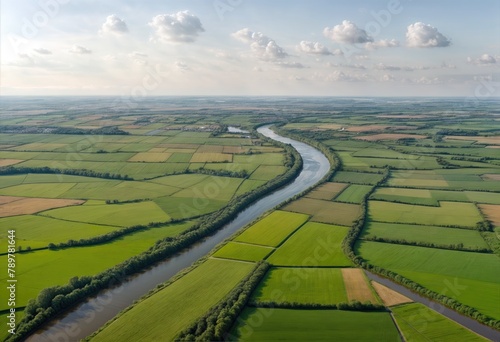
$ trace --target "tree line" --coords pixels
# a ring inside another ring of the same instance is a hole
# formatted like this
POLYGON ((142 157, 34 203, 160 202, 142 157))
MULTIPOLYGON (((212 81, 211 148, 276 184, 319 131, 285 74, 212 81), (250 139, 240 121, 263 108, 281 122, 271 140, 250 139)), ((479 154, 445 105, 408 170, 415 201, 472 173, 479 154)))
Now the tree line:
POLYGON ((309 310, 307 309, 315 309, 322 310, 320 309, 333 310, 358 311, 387 311, 384 305, 379 304, 375 304, 368 301, 363 303, 357 300, 353 300, 349 302, 342 302, 335 304, 304 303, 292 302, 280 302, 268 301, 264 302, 256 301, 252 301, 247 304, 251 307, 272 308, 297 309, 309 310))
POLYGON ((89 177, 109 179, 120 180, 133 180, 133 178, 127 175, 123 175, 106 172, 99 172, 91 170, 83 169, 65 169, 51 168, 46 166, 42 167, 20 167, 9 166, 0 168, 0 175, 5 175, 28 174, 28 173, 35 174, 60 174, 89 177))

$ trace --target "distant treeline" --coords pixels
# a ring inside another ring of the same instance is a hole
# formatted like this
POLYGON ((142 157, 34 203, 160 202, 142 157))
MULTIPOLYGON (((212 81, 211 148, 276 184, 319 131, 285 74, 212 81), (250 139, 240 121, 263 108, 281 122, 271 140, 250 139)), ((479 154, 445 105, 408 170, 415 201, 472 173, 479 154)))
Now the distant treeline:
POLYGON ((492 253, 492 249, 481 247, 465 247, 463 243, 453 244, 438 244, 426 242, 418 241, 409 241, 405 239, 392 239, 374 236, 372 237, 366 237, 362 239, 366 241, 371 241, 387 243, 394 244, 406 245, 423 247, 443 249, 473 252, 482 253, 492 253))
POLYGON ((273 308, 300 309, 319 309, 355 311, 387 311, 384 305, 378 304, 374 304, 368 301, 364 303, 354 300, 348 303, 342 302, 335 304, 302 303, 292 302, 251 302, 247 305, 252 307, 273 308))
POLYGON ((45 126, 47 127, 34 126, 12 125, 0 125, 0 133, 21 134, 59 134, 82 135, 129 135, 130 133, 122 130, 115 126, 108 126, 95 129, 86 129, 71 127, 45 126))
POLYGON ((235 321, 246 305, 252 293, 266 273, 269 267, 268 263, 264 261, 259 261, 251 273, 246 277, 217 305, 213 307, 205 314, 180 333, 175 339, 175 341, 225 341, 235 321))
POLYGON ((233 220, 236 214, 263 196, 289 183, 299 174, 302 168, 302 160, 299 153, 288 144, 274 143, 284 149, 293 163, 286 173, 249 192, 232 199, 226 206, 215 212, 204 217, 202 221, 174 237, 167 237, 158 241, 146 251, 96 275, 90 277, 74 278, 66 285, 47 288, 41 291, 36 300, 30 300, 26 308, 24 318, 20 321, 15 335, 11 335, 6 341, 10 342, 24 340, 27 336, 56 315, 80 302, 89 296, 93 295, 102 290, 120 283, 127 277, 170 257, 215 232, 229 222, 233 220))
POLYGON ((121 180, 133 180, 133 178, 127 175, 123 175, 106 172, 97 172, 92 170, 82 169, 62 169, 46 167, 22 167, 9 166, 0 168, 0 175, 4 175, 27 174, 29 173, 34 174, 62 174, 69 175, 90 177, 99 178, 121 180))

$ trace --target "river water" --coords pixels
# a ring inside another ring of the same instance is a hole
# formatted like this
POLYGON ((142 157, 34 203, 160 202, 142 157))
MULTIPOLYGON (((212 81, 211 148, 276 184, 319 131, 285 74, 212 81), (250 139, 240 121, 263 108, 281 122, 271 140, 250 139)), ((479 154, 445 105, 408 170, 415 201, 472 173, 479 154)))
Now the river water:
POLYGON ((328 159, 318 150, 304 143, 280 136, 274 132, 267 126, 259 127, 258 132, 270 138, 293 146, 300 154, 303 160, 303 170, 292 183, 262 198, 239 213, 236 218, 216 233, 197 244, 177 255, 128 280, 119 286, 102 292, 49 323, 41 330, 32 335, 27 341, 34 342, 54 342, 77 341, 93 333, 124 309, 160 284, 168 280, 181 270, 189 266, 208 253, 218 244, 246 225, 277 205, 312 186, 322 179, 329 170, 330 166, 328 159))

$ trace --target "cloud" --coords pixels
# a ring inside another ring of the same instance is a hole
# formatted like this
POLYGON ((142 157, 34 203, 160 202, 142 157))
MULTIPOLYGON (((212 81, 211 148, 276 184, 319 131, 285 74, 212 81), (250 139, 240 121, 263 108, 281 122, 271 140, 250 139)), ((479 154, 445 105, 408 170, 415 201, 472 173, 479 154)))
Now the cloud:
POLYGON ((105 22, 103 24, 100 32, 104 34, 108 33, 116 35, 121 35, 125 34, 129 32, 127 25, 124 20, 120 19, 119 17, 114 14, 107 17, 105 22))
POLYGON ((379 63, 375 65, 374 68, 378 70, 391 71, 413 71, 417 69, 425 69, 422 67, 423 68, 407 67, 402 67, 390 65, 387 65, 383 63, 379 63))
POLYGON ((340 68, 345 68, 362 70, 366 70, 366 68, 364 65, 360 64, 339 64, 327 63, 328 68, 329 67, 340 68))
POLYGON ((389 74, 385 74, 381 77, 381 81, 384 82, 388 82, 395 81, 395 77, 393 75, 389 74))
POLYGON ((481 66, 487 65, 491 65, 496 64, 499 60, 498 56, 496 59, 494 56, 487 54, 483 54, 478 58, 474 58, 468 57, 466 62, 477 65, 483 65, 481 66))
POLYGON ((394 39, 389 40, 387 39, 383 39, 383 40, 372 42, 367 42, 364 47, 368 50, 375 50, 381 48, 386 48, 399 47, 400 45, 399 41, 398 41, 394 39))
POLYGON ((282 67, 287 68, 291 68, 300 69, 307 68, 302 63, 296 62, 277 62, 276 64, 282 67))
POLYGON ((92 52, 92 51, 84 47, 76 45, 74 45, 69 51, 70 53, 79 54, 91 54, 92 52))
POLYGON ((420 22, 416 22, 416 23, 409 25, 407 29, 406 36, 407 46, 410 47, 424 48, 441 47, 445 47, 451 45, 451 40, 439 32, 438 29, 430 25, 420 22))
POLYGON ((200 20, 197 16, 191 14, 187 11, 182 11, 172 14, 164 14, 155 16, 149 24, 154 29, 157 39, 164 42, 194 42, 200 33, 205 32, 200 20))
POLYGON ((373 42, 373 38, 368 35, 366 31, 356 26, 353 22, 347 20, 343 20, 342 24, 337 25, 332 28, 326 27, 323 31, 324 36, 338 43, 355 44, 360 43, 364 43, 373 42))
POLYGON ((329 51, 326 47, 318 42, 302 41, 301 41, 297 47, 298 50, 305 53, 309 54, 320 55, 332 55, 333 53, 329 51))
POLYGON ((36 48, 38 49, 33 49, 33 51, 37 52, 39 54, 45 55, 49 55, 53 53, 49 50, 44 48, 36 48))
POLYGON ((370 79, 370 77, 366 74, 351 74, 345 73, 341 71, 334 71, 334 72, 328 75, 327 74, 326 81, 340 82, 344 81, 351 82, 366 81, 370 79))
POLYGON ((285 58, 289 55, 273 40, 260 32, 254 32, 248 29, 249 28, 244 28, 232 34, 233 37, 238 40, 245 43, 250 44, 251 49, 256 56, 261 59, 269 61, 273 61, 285 58))
POLYGON ((174 64, 174 66, 177 70, 182 71, 186 71, 190 70, 189 66, 185 63, 180 61, 176 61, 174 64))

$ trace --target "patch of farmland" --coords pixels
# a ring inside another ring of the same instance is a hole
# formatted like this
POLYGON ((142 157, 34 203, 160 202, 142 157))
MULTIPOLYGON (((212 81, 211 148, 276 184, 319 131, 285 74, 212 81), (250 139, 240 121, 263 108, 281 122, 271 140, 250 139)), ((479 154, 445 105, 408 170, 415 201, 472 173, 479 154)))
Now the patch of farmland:
POLYGON ((339 171, 341 172, 336 172, 332 180, 336 182, 347 183, 358 184, 375 185, 384 178, 382 174, 371 173, 355 172, 339 171))
POLYGON ((250 175, 250 179, 255 180, 263 180, 265 181, 270 180, 286 172, 287 168, 283 166, 265 165, 261 165, 250 175))
POLYGON ((326 200, 331 200, 334 198, 348 186, 348 184, 342 183, 327 182, 317 187, 306 195, 306 197, 315 199, 326 200))
POLYGON ((337 268, 272 268, 267 274, 253 293, 252 300, 256 302, 269 302, 280 303, 323 304, 327 305, 336 304, 342 302, 348 302, 341 269, 337 268))
POLYGON ((202 215, 213 212, 221 208, 228 203, 227 201, 205 198, 175 197, 168 196, 160 197, 153 200, 161 209, 171 217, 175 219, 184 219, 192 217, 196 217, 202 215))
POLYGON ((202 145, 197 149, 196 153, 222 153, 224 148, 224 146, 218 145, 202 145))
POLYGON ((477 208, 472 203, 452 202, 441 201, 439 207, 422 206, 371 200, 368 206, 368 216, 370 220, 382 222, 403 223, 412 223, 425 225, 444 226, 453 226, 474 228, 478 222, 482 222, 482 218, 477 208))
POLYGON ((360 205, 319 200, 308 198, 301 198, 285 206, 282 210, 307 214, 312 216, 311 220, 318 222, 336 224, 346 226, 351 226, 361 213, 361 209, 360 205))
POLYGON ((333 310, 302 310, 258 308, 246 308, 239 317, 238 322, 229 334, 239 341, 354 341, 400 341, 399 334, 389 314, 385 312, 364 312, 333 310), (258 326, 252 322, 261 322, 258 326))
POLYGON ((228 259, 240 260, 247 261, 259 261, 265 259, 273 250, 273 248, 263 246, 244 243, 234 242, 230 241, 225 245, 214 253, 213 257, 228 259))
POLYGON ((193 163, 217 162, 232 162, 232 155, 230 154, 218 153, 201 153, 197 152, 192 155, 190 162, 193 163))
POLYGON ((208 175, 198 174, 182 174, 178 175, 171 175, 148 180, 148 182, 155 183, 181 188, 187 188, 192 186, 201 182, 209 177, 208 175))
POLYGON ((51 209, 70 206, 78 205, 83 203, 84 201, 80 200, 60 199, 32 198, 26 198, 18 197, 18 200, 12 201, 5 203, 0 204, 0 217, 6 217, 19 215, 32 214, 46 210, 51 209))
POLYGON ((482 212, 486 217, 489 221, 491 221, 495 226, 499 226, 500 228, 500 205, 494 205, 480 204, 479 207, 482 212))
POLYGON ((171 153, 159 153, 145 152, 141 152, 136 154, 127 161, 132 162, 165 162, 171 155, 171 153))
POLYGON ((378 222, 369 222, 363 232, 361 237, 366 239, 381 238, 392 240, 405 240, 409 242, 416 242, 440 245, 457 245, 461 244, 467 248, 484 248, 489 249, 488 245, 484 240, 479 232, 475 230, 450 228, 409 224, 386 223, 378 222))
POLYGON ((24 161, 25 160, 19 159, 0 159, 0 167, 3 167, 11 165, 17 164, 24 161))
POLYGON ((245 193, 255 189, 264 184, 265 184, 265 181, 258 180, 254 180, 246 179, 241 184, 235 194, 237 196, 245 193))
POLYGON ((380 134, 369 135, 356 137, 354 138, 357 139, 367 141, 393 140, 408 139, 425 139, 429 137, 425 136, 426 135, 410 134, 388 133, 382 133, 380 134))
POLYGON ((147 224, 151 222, 165 222, 170 220, 170 217, 159 207, 153 202, 141 202, 135 203, 88 206, 69 207, 65 208, 55 209, 43 212, 41 215, 65 220, 126 227, 142 224, 147 224))
POLYGON ((170 163, 189 163, 192 157, 192 153, 181 153, 175 152, 168 158, 167 162, 170 163))
POLYGON ((122 314, 92 339, 96 342, 114 340, 128 341, 133 340, 142 341, 172 341, 178 333, 202 315, 226 296, 253 268, 254 264, 218 259, 210 259, 205 262, 184 276, 150 297, 136 304, 130 309, 122 314), (141 325, 143 329, 137 329, 137 324, 141 325))
POLYGON ((389 306, 400 305, 400 304, 413 302, 413 300, 377 282, 373 281, 372 280, 371 284, 383 302, 385 306, 389 306))
POLYGON ((224 201, 230 201, 240 185, 244 180, 240 178, 236 178, 215 176, 210 176, 200 182, 188 188, 186 188, 173 194, 174 197, 186 197, 204 199, 209 200, 214 199, 224 201))
POLYGON ((451 320, 419 303, 414 303, 395 307, 391 309, 401 331, 407 341, 432 341, 455 342, 457 341, 472 342, 488 341, 487 340, 451 320))
POLYGON ((307 222, 278 248, 267 260, 272 264, 282 266, 301 266, 305 267, 316 266, 350 266, 352 262, 342 253, 341 243, 347 234, 349 229, 346 227, 329 225, 315 222, 307 222))
POLYGON ((11 186, 6 188, 0 189, 0 195, 15 196, 43 198, 56 198, 60 196, 64 193, 69 190, 77 184, 74 183, 42 183, 38 184, 23 184, 11 186))
POLYGON ((372 289, 371 289, 367 278, 365 275, 363 270, 359 268, 344 268, 341 269, 344 282, 348 299, 350 301, 356 300, 362 303, 369 302, 375 304, 379 303, 375 296, 372 289))
POLYGON ((287 212, 278 210, 271 213, 251 226, 233 240, 236 241, 268 246, 276 247, 285 239, 308 220, 308 215, 287 212))
POLYGON ((385 148, 366 148, 358 151, 352 154, 355 157, 381 158, 390 159, 405 159, 412 160, 419 159, 420 156, 413 155, 411 154, 407 154, 399 152, 385 148))
POLYGON ((362 202, 365 197, 371 190, 372 186, 368 185, 364 185, 352 184, 354 185, 349 185, 349 187, 340 193, 340 195, 335 198, 335 201, 340 202, 359 204, 362 202))

